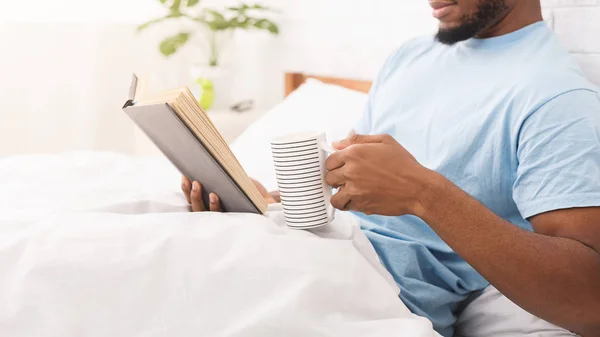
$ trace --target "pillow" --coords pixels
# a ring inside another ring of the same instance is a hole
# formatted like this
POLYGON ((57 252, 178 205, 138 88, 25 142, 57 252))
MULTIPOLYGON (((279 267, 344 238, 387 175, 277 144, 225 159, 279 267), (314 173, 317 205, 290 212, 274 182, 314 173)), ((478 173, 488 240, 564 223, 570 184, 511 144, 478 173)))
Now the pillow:
POLYGON ((568 337, 577 335, 539 318, 534 316, 517 305, 497 290, 494 286, 491 285, 486 288, 472 294, 467 302, 466 306, 460 314, 458 320, 455 324, 455 337, 501 336, 533 336, 556 337, 568 337))
POLYGON ((267 189, 272 190, 277 188, 270 150, 270 140, 275 137, 289 133, 311 131, 326 133, 328 142, 345 138, 362 114, 366 105, 368 95, 363 93, 338 86, 324 83, 315 79, 309 79, 283 101, 268 112, 237 138, 231 145, 232 150, 237 157, 248 174, 263 183, 267 189))

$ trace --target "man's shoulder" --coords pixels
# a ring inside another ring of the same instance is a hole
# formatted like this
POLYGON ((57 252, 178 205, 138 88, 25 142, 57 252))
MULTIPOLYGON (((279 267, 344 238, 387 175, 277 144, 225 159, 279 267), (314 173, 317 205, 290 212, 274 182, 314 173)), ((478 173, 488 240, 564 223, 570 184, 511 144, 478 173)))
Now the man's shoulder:
POLYGON ((545 60, 541 59, 536 62, 523 66, 517 71, 520 75, 517 79, 518 85, 515 87, 520 90, 520 94, 530 97, 533 95, 538 96, 538 104, 542 104, 566 93, 582 90, 596 93, 600 92, 598 86, 592 83, 573 58, 569 56, 558 60, 552 59, 545 60))
POLYGON ((409 39, 400 44, 397 48, 395 48, 387 58, 380 74, 380 80, 384 81, 388 76, 404 62, 415 59, 429 51, 436 46, 436 42, 434 36, 430 35, 420 35, 409 39))
POLYGON ((575 90, 584 89, 592 91, 597 91, 596 85, 590 81, 588 74, 585 73, 578 62, 568 50, 554 34, 550 32, 545 32, 545 34, 541 34, 533 41, 528 45, 522 47, 522 55, 515 55, 516 60, 513 65, 513 69, 521 85, 520 89, 527 91, 530 90, 536 91, 552 97, 558 95, 575 90))
POLYGON ((424 53, 428 52, 437 45, 434 35, 418 35, 420 36, 413 37, 404 42, 398 47, 394 50, 388 59, 388 62, 399 61, 403 58, 414 56, 424 53))

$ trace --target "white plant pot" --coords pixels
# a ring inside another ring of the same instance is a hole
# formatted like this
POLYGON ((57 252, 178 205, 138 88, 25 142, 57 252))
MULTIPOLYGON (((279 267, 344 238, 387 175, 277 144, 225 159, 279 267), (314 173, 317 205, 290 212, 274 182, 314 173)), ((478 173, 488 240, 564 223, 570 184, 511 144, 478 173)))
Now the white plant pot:
POLYGON ((197 80, 200 78, 209 79, 212 83, 215 96, 214 102, 209 110, 227 109, 232 105, 232 91, 233 79, 232 68, 225 66, 218 66, 214 67, 207 65, 195 65, 191 67, 190 74, 190 89, 197 99, 200 99, 202 92, 202 88, 198 85, 197 80))

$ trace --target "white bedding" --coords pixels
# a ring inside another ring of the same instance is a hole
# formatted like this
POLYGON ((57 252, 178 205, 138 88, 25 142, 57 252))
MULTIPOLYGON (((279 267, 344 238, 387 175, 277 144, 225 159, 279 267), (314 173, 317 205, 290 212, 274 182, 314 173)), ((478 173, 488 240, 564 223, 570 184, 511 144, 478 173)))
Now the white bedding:
POLYGON ((270 140, 274 137, 290 133, 309 131, 324 132, 329 141, 343 139, 355 125, 361 116, 367 103, 368 96, 363 93, 333 85, 323 83, 314 79, 310 79, 282 102, 271 110, 257 122, 240 135, 232 145, 232 149, 250 176, 260 181, 270 190, 276 188, 275 172, 271 163, 270 140))
POLYGON ((281 225, 281 213, 274 209, 266 217, 240 214, 188 213, 186 203, 178 188, 179 174, 163 159, 138 159, 106 153, 78 153, 49 156, 29 156, 0 159, 0 336, 112 336, 411 336, 436 336, 429 321, 411 314, 398 298, 398 289, 379 263, 369 243, 349 217, 341 213, 333 226, 314 232, 288 230, 281 225))

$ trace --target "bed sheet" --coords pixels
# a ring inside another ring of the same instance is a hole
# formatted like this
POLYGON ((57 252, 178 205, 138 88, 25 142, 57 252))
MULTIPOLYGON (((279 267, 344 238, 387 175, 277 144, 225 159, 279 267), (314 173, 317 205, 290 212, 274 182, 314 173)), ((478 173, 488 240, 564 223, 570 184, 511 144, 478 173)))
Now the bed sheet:
POLYGON ((295 231, 284 228, 280 210, 274 205, 266 216, 242 214, 191 213, 179 189, 179 173, 163 158, 139 159, 108 153, 72 153, 52 156, 25 156, 0 159, 0 321, 0 336, 311 336, 437 336, 428 320, 412 315, 399 299, 395 283, 381 266, 371 246, 348 214, 339 213, 333 226, 313 231, 295 231))

